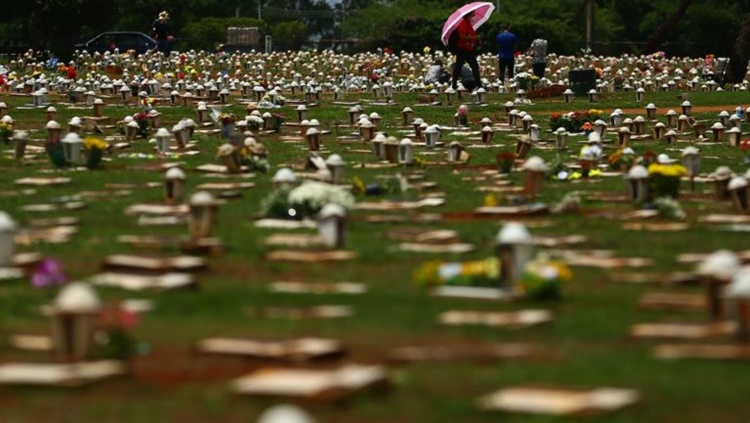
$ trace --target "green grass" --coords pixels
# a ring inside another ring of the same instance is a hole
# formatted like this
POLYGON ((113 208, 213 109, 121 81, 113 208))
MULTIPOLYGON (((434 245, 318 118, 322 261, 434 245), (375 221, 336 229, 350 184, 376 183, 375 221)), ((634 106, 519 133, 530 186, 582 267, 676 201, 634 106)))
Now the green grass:
MULTIPOLYGON (((394 387, 388 395, 356 398, 343 407, 311 406, 320 422, 430 422, 559 421, 555 419, 481 413, 474 408, 474 399, 501 387, 519 384, 556 384, 573 387, 618 386, 640 389, 643 402, 630 410, 590 421, 667 422, 745 421, 750 411, 746 396, 750 389, 747 365, 706 361, 662 362, 651 357, 653 342, 628 339, 628 327, 637 322, 668 320, 701 320, 702 314, 639 311, 635 303, 643 293, 660 288, 612 282, 614 271, 574 268, 574 281, 564 287, 564 300, 555 304, 514 304, 433 298, 411 281, 411 271, 426 260, 468 260, 492 255, 492 241, 503 220, 447 221, 427 226, 456 229, 462 240, 476 245, 476 251, 462 256, 439 256, 398 252, 384 234, 396 225, 365 223, 365 211, 353 212, 347 247, 360 255, 355 262, 311 265, 265 262, 263 239, 273 232, 252 226, 261 201, 270 189, 270 175, 257 175, 254 188, 221 207, 216 234, 226 246, 226 254, 209 259, 210 269, 201 275, 199 292, 131 293, 110 289, 99 291, 105 299, 153 298, 157 309, 145 315, 133 334, 151 347, 152 355, 136 358, 136 368, 152 370, 83 390, 0 388, 0 413, 2 422, 160 422, 251 421, 272 401, 232 397, 227 388, 230 379, 254 368, 253 364, 230 358, 219 360, 191 353, 191 344, 201 337, 220 335, 272 338, 312 335, 335 337, 347 343, 353 360, 380 361, 391 348, 418 343, 454 344, 486 342, 529 342, 546 354, 540 359, 485 364, 439 363, 392 367, 394 387), (549 306, 557 316, 552 324, 520 331, 475 327, 453 328, 437 325, 437 314, 450 309, 509 310, 549 306), (291 321, 248 317, 244 309, 256 306, 304 306, 322 304, 350 304, 356 312, 351 319, 291 321), (370 291, 364 296, 289 295, 268 293, 268 282, 290 280, 365 282, 370 291), (154 369, 162 369, 162 377, 153 377, 154 369)), ((175 234, 185 232, 184 228, 138 226, 135 218, 121 213, 130 204, 161 201, 161 189, 136 189, 129 195, 86 200, 88 207, 81 211, 53 213, 22 212, 21 207, 84 191, 102 191, 107 183, 161 181, 162 172, 133 167, 161 161, 118 157, 117 151, 99 172, 55 171, 52 175, 70 176, 74 182, 63 187, 39 188, 32 195, 0 197, 0 207, 22 224, 37 216, 73 215, 82 218, 80 229, 69 244, 41 244, 21 248, 61 259, 72 280, 98 273, 101 261, 107 254, 135 252, 115 239, 120 234, 175 234)), ((584 215, 549 216, 554 225, 530 230, 534 234, 584 234, 590 239, 586 248, 614 249, 618 256, 643 256, 655 259, 654 271, 691 270, 674 262, 681 252, 709 252, 717 248, 744 249, 747 245, 745 234, 720 231, 695 221, 702 212, 733 213, 728 203, 682 201, 692 228, 686 232, 649 233, 623 230, 621 222, 584 215)), ((55 293, 35 290, 24 280, 0 284, 0 359, 42 360, 45 356, 22 354, 7 347, 5 339, 13 332, 44 332, 48 325, 37 306, 49 302, 55 293)), ((474 183, 461 179, 493 166, 496 152, 513 149, 515 139, 498 132, 493 149, 473 149, 469 167, 427 166, 426 176, 448 194, 446 206, 425 212, 469 212, 483 204, 485 194, 474 189, 474 183)), ((522 107, 546 129, 546 116, 552 111, 643 107, 648 101, 657 104, 660 116, 669 108, 680 109, 676 93, 649 93, 644 103, 636 103, 633 93, 605 94, 595 106, 579 98, 570 106, 555 98, 522 107)), ((553 204, 569 191, 625 191, 621 178, 603 178, 597 182, 548 182, 539 200, 553 204)), ((14 190, 14 180, 52 169, 46 158, 21 164, 2 154, 0 158, 0 192, 14 190)), ((347 178, 357 176, 367 182, 400 169, 363 169, 355 164, 375 162, 371 155, 352 153, 328 135, 323 144, 348 160, 347 178)), ((744 172, 743 153, 724 144, 701 146, 704 171, 709 172, 722 163, 738 172, 744 172)), ((213 160, 219 138, 198 136, 201 155, 185 157, 189 193, 200 183, 215 180, 191 169, 213 160)), ((283 143, 274 136, 261 136, 271 153, 272 173, 280 163, 302 163, 306 153, 296 144, 283 143)), ((3 95, 20 130, 44 128, 44 111, 17 109, 28 100, 3 95)), ((363 106, 382 115, 385 132, 394 133, 401 120, 400 109, 417 101, 414 94, 402 94, 394 106, 363 106)), ((742 93, 695 93, 690 93, 694 106, 724 106, 731 111, 746 98, 742 93)), ((308 114, 332 130, 336 121, 348 122, 347 109, 325 100, 308 114)), ((491 94, 488 107, 469 106, 473 129, 484 115, 496 121, 504 115, 500 106, 512 96, 491 94)), ((456 105, 414 109, 428 123, 451 124, 456 105)), ((160 106, 166 128, 194 113, 188 108, 160 106)), ((632 146, 641 154, 648 148, 677 158, 680 152, 656 141, 641 141, 632 146)), ((585 202, 584 212, 614 208, 630 211, 632 205, 585 202)), ((110 107, 106 113, 117 120, 137 110, 133 108, 110 107)), ((58 107, 58 122, 89 112, 58 107)), ((536 149, 531 152, 551 161, 556 152, 536 149)), ((148 152, 150 147, 140 139, 131 151, 148 152)), ((712 121, 719 112, 699 113, 698 118, 712 121)), ((281 111, 294 121, 294 108, 286 107, 281 111)), ((243 107, 233 106, 229 110, 244 116, 243 107)), ((698 184, 698 189, 708 195, 710 186, 698 184)), ((576 148, 562 154, 575 156, 576 148)), ((31 137, 42 138, 43 129, 31 137)), ((345 100, 361 97, 350 93, 345 100)))

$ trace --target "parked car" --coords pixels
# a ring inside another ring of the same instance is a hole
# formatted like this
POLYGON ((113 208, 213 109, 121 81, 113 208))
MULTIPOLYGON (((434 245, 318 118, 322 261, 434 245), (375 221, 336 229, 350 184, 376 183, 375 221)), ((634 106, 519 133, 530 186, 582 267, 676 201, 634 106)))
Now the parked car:
POLYGON ((75 48, 78 50, 85 50, 91 53, 100 52, 98 53, 112 52, 117 48, 121 54, 129 50, 133 50, 138 54, 143 54, 150 50, 152 50, 157 46, 157 42, 146 34, 139 32, 122 31, 124 32, 105 32, 84 43, 76 44, 75 48))

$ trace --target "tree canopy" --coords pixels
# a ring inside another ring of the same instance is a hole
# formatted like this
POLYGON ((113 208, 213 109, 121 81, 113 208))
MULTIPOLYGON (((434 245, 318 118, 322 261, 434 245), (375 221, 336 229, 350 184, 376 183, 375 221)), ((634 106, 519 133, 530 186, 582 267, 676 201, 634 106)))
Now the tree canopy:
MULTIPOLYGON (((464 0, 335 0, 163 0, 156 2, 145 0, 110 0, 105 8, 97 0, 30 0, 15 3, 13 8, 6 8, 0 28, 0 47, 10 42, 39 50, 49 50, 61 56, 72 54, 73 45, 104 31, 129 30, 150 33, 152 21, 161 10, 170 11, 172 27, 183 48, 212 49, 226 40, 226 27, 252 24, 273 37, 275 46, 286 49, 331 47, 344 40, 355 49, 366 50, 389 47, 395 50, 420 50, 425 47, 440 48, 440 33, 444 20, 455 8, 465 4, 464 0)), ((600 54, 645 53, 651 41, 662 41, 651 47, 669 55, 692 56, 710 54, 728 57, 744 19, 750 15, 750 1, 722 0, 699 0, 678 2, 671 0, 594 0, 595 8, 593 51, 600 54), (676 15, 681 5, 685 5, 684 14, 676 15), (668 21, 675 25, 662 31, 668 21)), ((519 48, 526 48, 539 31, 548 40, 551 51, 563 54, 575 53, 585 47, 586 14, 583 0, 537 0, 533 2, 499 1, 500 8, 479 31, 483 38, 482 49, 492 52, 494 36, 501 23, 510 23, 519 38, 519 48)))

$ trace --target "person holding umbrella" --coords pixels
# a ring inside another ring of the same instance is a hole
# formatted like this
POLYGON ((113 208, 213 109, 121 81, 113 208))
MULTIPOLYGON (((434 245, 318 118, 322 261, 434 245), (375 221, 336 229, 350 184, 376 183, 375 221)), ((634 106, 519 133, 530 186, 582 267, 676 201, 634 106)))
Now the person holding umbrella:
POLYGON ((495 7, 491 2, 474 2, 462 6, 450 15, 443 26, 441 40, 456 57, 452 74, 452 86, 455 90, 464 64, 468 63, 472 71, 473 76, 477 84, 477 88, 482 87, 478 63, 474 49, 475 44, 478 40, 476 29, 488 20, 495 7))
POLYGON ((470 67, 478 89, 482 86, 480 75, 479 67, 474 49, 475 43, 479 39, 473 26, 472 21, 475 12, 471 11, 465 15, 452 35, 454 42, 451 51, 456 57, 453 69, 451 86, 455 89, 457 88, 457 83, 461 76, 461 71, 464 65, 468 63, 470 67))

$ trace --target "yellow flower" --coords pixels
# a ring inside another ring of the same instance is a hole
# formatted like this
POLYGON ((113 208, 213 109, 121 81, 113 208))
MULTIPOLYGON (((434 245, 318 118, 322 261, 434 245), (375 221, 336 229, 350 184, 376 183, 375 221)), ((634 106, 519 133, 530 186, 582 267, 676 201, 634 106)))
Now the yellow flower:
POLYGON ((109 144, 101 139, 96 137, 86 137, 83 142, 85 149, 90 150, 96 149, 100 150, 104 150, 108 148, 109 144))
POLYGON ((356 194, 363 194, 366 192, 366 188, 364 183, 360 178, 355 176, 352 181, 353 187, 353 192, 356 194))
POLYGON ((558 278, 563 281, 568 281, 572 279, 572 272, 570 268, 564 264, 560 262, 553 262, 552 264, 557 270, 558 278))
POLYGON ((664 176, 679 177, 687 175, 687 169, 683 166, 679 164, 669 164, 651 163, 648 168, 648 174, 656 174, 664 176))
POLYGON ((484 205, 487 207, 493 207, 498 205, 498 201, 496 196, 492 193, 488 193, 484 198, 484 205))

